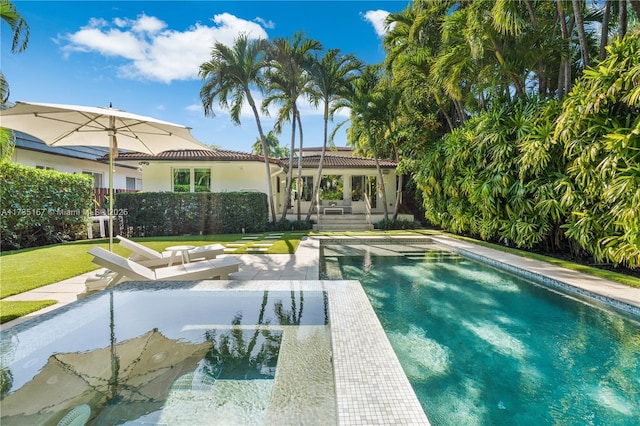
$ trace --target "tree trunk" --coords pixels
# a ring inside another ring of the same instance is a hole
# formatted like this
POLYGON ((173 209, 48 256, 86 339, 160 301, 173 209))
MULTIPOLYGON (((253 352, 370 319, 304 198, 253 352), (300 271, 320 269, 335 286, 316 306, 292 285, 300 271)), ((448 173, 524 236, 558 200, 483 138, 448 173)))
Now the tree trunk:
POLYGON ((629 0, 629 1, 634 12, 636 16, 636 19, 640 21, 640 0, 629 0))
POLYGON ((590 59, 588 49, 588 44, 584 26, 584 22, 582 10, 582 0, 572 0, 572 5, 573 5, 575 21, 577 26, 578 35, 582 59, 583 61, 583 69, 586 69, 590 64, 590 59))
POLYGON ((397 182, 396 197, 394 207, 393 218, 394 222, 397 218, 399 213, 400 201, 402 197, 403 177, 402 173, 398 177, 397 182))
POLYGON ((301 219, 301 208, 302 186, 301 188, 302 180, 301 174, 302 170, 302 162, 303 138, 303 134, 300 114, 297 111, 296 118, 298 123, 300 140, 299 145, 298 165, 297 178, 297 186, 298 190, 297 203, 297 220, 300 221, 301 219))
POLYGON ((561 0, 557 0, 556 4, 561 31, 561 35, 563 42, 560 67, 558 78, 558 98, 562 99, 568 91, 568 86, 567 81, 571 79, 567 74, 568 71, 570 74, 570 67, 566 67, 569 61, 568 54, 569 35, 563 6, 561 0))
POLYGON ((454 129, 454 126, 450 116, 447 111, 443 108, 440 96, 436 93, 434 93, 434 97, 437 105, 442 114, 445 118, 448 124, 451 131, 455 130, 454 129))
MULTIPOLYGON (((311 204, 305 220, 309 223, 312 213, 319 188, 322 172, 328 138, 328 104, 329 103, 325 102, 324 109, 324 113, 323 144, 319 163, 316 178, 313 183, 313 192, 311 200, 311 204)), ((317 215, 320 216, 320 211, 317 211, 317 215)))
POLYGON ((537 28, 537 20, 536 18, 534 9, 532 4, 530 0, 525 0, 525 5, 527 9, 528 13, 530 17, 533 28, 537 28))
POLYGON ((386 192, 383 176, 379 163, 378 156, 374 148, 374 158, 376 166, 378 177, 379 183, 382 193, 383 204, 384 210, 384 219, 387 220, 389 216, 387 203, 386 192))
POLYGON ((286 191, 285 192, 286 198, 283 204, 283 210, 281 218, 281 222, 285 220, 288 212, 289 204, 291 200, 292 185, 293 175, 293 157, 295 153, 295 140, 296 118, 297 111, 295 102, 293 106, 292 117, 292 123, 290 151, 289 164, 287 175, 286 191))
POLYGON ((605 0, 603 15, 603 20, 601 30, 601 38, 599 56, 599 60, 602 61, 606 58, 606 47, 608 44, 608 39, 609 25, 611 9, 611 0, 605 0))
POLYGON ((464 111, 464 108, 462 104, 459 100, 454 100, 451 101, 453 101, 455 108, 457 114, 459 119, 459 122, 462 123, 466 122, 466 115, 464 111))
POLYGON ((268 195, 268 201, 271 213, 272 223, 276 224, 276 213, 272 187, 271 182, 271 173, 269 159, 269 151, 265 136, 262 128, 260 120, 258 111, 255 105, 253 98, 248 94, 247 99, 251 107, 255 117, 262 146, 266 171, 267 187, 268 195))
POLYGON ((621 39, 626 35, 628 19, 627 15, 626 0, 621 0, 619 6, 619 23, 618 34, 621 39))

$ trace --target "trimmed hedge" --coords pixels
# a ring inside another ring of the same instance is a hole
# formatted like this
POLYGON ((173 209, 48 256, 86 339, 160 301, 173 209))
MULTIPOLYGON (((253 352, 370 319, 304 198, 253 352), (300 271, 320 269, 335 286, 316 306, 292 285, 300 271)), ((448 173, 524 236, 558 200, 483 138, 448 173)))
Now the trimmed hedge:
POLYGON ((121 193, 116 196, 115 211, 123 225, 122 233, 129 237, 138 237, 192 235, 204 235, 228 233, 261 232, 266 230, 268 219, 268 207, 266 194, 255 192, 191 193, 155 192, 141 193, 121 193))
POLYGON ((93 183, 91 177, 86 175, 64 173, 51 170, 42 170, 2 160, 0 164, 0 244, 3 251, 44 245, 85 238, 87 234, 87 225, 93 204, 93 183))

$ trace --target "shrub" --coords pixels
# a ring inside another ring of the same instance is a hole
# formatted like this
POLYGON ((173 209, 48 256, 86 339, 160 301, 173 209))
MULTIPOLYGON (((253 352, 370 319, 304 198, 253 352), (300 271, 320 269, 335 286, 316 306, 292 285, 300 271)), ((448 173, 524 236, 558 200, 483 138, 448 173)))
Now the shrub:
POLYGON ((268 231, 280 231, 303 230, 309 230, 313 228, 314 221, 297 220, 291 221, 286 219, 284 220, 279 220, 276 224, 268 223, 267 228, 268 231))
POLYGON ((394 220, 392 219, 383 219, 375 224, 375 228, 382 230, 398 230, 413 229, 417 229, 421 228, 420 222, 411 220, 399 219, 394 220))
POLYGON ((0 209, 1 217, 0 226, 2 250, 11 250, 44 245, 79 239, 86 237, 88 220, 92 208, 93 192, 93 184, 90 176, 65 173, 49 170, 41 170, 3 160, 0 164, 0 209))
POLYGON ((254 192, 190 193, 156 192, 158 193, 122 193, 116 197, 116 212, 121 213, 122 231, 126 236, 156 236, 214 234, 252 232, 261 232, 266 229, 268 217, 266 194, 254 192))

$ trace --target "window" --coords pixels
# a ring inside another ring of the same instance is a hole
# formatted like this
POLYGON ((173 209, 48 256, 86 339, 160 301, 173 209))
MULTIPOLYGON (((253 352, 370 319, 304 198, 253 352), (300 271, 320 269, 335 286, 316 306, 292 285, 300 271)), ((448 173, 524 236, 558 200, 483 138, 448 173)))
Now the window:
POLYGON ((126 189, 129 190, 136 190, 137 188, 136 184, 137 180, 136 178, 130 177, 126 177, 126 189))
POLYGON ((197 168, 194 171, 194 192, 211 192, 211 169, 197 168))
MULTIPOLYGON (((313 176, 302 176, 301 178, 302 182, 301 187, 301 201, 311 201, 313 194, 313 176)), ((292 187, 294 191, 294 199, 297 199, 297 195, 299 194, 297 187, 298 179, 294 179, 292 187)))
POLYGON ((36 165, 36 169, 51 170, 55 170, 54 167, 50 166, 42 165, 36 165))
POLYGON ((177 168, 173 170, 173 192, 211 192, 211 170, 208 168, 177 168))
POLYGON ((93 177, 94 184, 94 188, 103 188, 103 177, 102 173, 96 172, 87 171, 83 171, 82 173, 93 177))
POLYGON ((184 169, 173 169, 173 192, 191 192, 191 169, 184 169))
POLYGON ((364 182, 365 180, 365 176, 351 176, 351 190, 352 198, 351 196, 352 201, 364 201, 364 193, 363 193, 365 186, 364 182))
POLYGON ((326 175, 322 177, 320 184, 320 200, 343 200, 343 177, 340 175, 326 175))

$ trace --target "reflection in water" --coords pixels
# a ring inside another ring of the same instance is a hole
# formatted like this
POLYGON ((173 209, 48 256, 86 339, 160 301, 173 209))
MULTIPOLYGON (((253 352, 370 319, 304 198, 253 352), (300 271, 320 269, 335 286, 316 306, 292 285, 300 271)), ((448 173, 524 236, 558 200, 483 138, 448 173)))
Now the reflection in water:
POLYGON ((69 416, 86 416, 90 424, 124 424, 136 420, 149 423, 190 424, 205 412, 212 419, 231 419, 238 423, 265 423, 269 412, 293 419, 316 412, 318 404, 307 405, 310 399, 303 395, 325 390, 322 418, 331 418, 335 413, 326 295, 321 292, 193 292, 173 290, 151 292, 114 290, 115 301, 106 294, 87 301, 95 313, 95 321, 87 321, 84 312, 71 309, 43 323, 36 323, 19 331, 2 331, 2 395, 0 410, 2 425, 56 424, 64 417, 65 423, 72 420, 69 416), (305 383, 311 390, 305 391, 296 383, 293 387, 299 395, 289 401, 277 395, 279 388, 287 390, 296 379, 289 374, 294 370, 289 360, 295 358, 302 371, 322 371, 314 383, 305 383), (322 361, 297 358, 295 354, 297 350, 322 355, 322 361), (167 299, 174 303, 174 309, 161 311, 142 308, 167 303, 167 299), (36 339, 37 334, 60 333, 61 339, 36 339), (85 321, 70 332, 65 327, 80 321, 85 321), (208 323, 214 325, 200 330, 192 325, 208 323), (65 345, 74 351, 60 351, 65 345), (229 316, 229 309, 235 309, 235 314, 229 316))
MULTIPOLYGON (((204 362, 201 366, 203 373, 215 379, 274 379, 282 335, 282 332, 265 328, 252 330, 246 330, 239 328, 233 328, 222 333, 217 330, 209 330, 205 332, 205 336, 211 347, 204 357, 204 362)), ((237 326, 241 325, 241 315, 238 316, 231 325, 237 326)))

